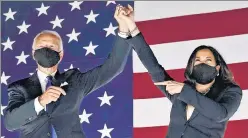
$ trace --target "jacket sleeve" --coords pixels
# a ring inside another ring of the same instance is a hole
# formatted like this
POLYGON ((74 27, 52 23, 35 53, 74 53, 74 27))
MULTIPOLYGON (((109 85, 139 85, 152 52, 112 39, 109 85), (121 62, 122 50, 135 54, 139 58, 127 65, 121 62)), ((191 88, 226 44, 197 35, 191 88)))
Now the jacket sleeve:
MULTIPOLYGON (((160 82, 169 80, 173 80, 165 70, 158 62, 152 51, 150 47, 146 42, 141 32, 139 34, 130 39, 127 39, 128 44, 132 46, 137 54, 139 58, 148 71, 148 72, 151 77, 153 82, 160 82)), ((177 95, 172 95, 167 92, 165 86, 157 86, 166 96, 172 102, 174 101, 177 95)))
POLYGON ((131 46, 128 45, 125 41, 125 39, 117 35, 114 42, 112 51, 111 52, 103 64, 94 68, 90 70, 85 73, 82 73, 78 71, 75 73, 77 78, 78 84, 83 90, 83 94, 86 95, 90 93, 104 85, 111 81, 113 79, 123 71, 127 61, 129 54, 131 50, 131 46))
POLYGON ((178 99, 182 101, 195 107, 195 109, 203 115, 209 118, 218 122, 221 122, 229 120, 234 114, 237 110, 240 104, 242 97, 242 90, 238 87, 237 86, 233 87, 228 87, 225 91, 223 97, 217 102, 203 95, 198 92, 193 88, 190 86, 185 84, 181 92, 178 97, 178 99))
POLYGON ((38 116, 35 110, 34 103, 34 99, 28 102, 25 102, 25 99, 23 93, 14 85, 9 85, 8 88, 8 99, 9 97, 8 105, 4 110, 4 123, 7 130, 12 131, 19 129, 22 126, 36 119, 38 116))

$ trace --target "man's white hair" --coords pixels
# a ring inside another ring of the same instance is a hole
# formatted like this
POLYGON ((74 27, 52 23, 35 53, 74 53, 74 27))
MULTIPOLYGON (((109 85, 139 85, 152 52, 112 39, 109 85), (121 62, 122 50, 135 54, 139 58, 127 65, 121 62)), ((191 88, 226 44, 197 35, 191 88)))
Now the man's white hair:
POLYGON ((33 40, 32 48, 34 51, 34 47, 37 39, 40 35, 46 34, 50 34, 54 35, 60 40, 59 45, 60 49, 59 47, 60 51, 63 51, 63 42, 60 35, 55 31, 49 30, 43 30, 43 31, 37 34, 33 40))

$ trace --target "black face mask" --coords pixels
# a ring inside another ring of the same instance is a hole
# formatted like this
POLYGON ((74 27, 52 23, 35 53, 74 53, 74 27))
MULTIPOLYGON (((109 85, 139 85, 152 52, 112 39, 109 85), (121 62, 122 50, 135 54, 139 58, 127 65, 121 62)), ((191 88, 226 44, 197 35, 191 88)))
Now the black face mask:
POLYGON ((52 67, 58 63, 60 59, 59 52, 57 52, 53 50, 49 49, 51 48, 44 47, 46 48, 43 48, 35 50, 34 55, 35 60, 36 60, 39 65, 45 68, 49 68, 52 67))
POLYGON ((218 72, 215 67, 202 63, 202 64, 195 65, 193 69, 192 76, 195 81, 200 84, 207 84, 213 81, 217 75, 218 73, 218 72))

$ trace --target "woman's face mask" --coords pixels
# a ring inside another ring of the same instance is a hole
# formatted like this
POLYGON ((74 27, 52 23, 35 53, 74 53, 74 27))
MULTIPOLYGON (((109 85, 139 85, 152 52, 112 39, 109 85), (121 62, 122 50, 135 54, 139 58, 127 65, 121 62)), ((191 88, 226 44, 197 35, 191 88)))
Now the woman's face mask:
POLYGON ((220 68, 216 66, 216 61, 214 56, 212 52, 208 49, 203 49, 201 50, 200 50, 196 53, 195 58, 193 70, 191 76, 192 74, 192 77, 197 83, 202 84, 207 84, 211 82, 215 79, 218 74, 218 72, 217 68, 220 68))
POLYGON ((59 52, 58 52, 46 47, 43 48, 35 50, 34 54, 34 58, 39 65, 45 68, 50 68, 54 66, 59 63, 60 57, 59 52))
POLYGON ((192 76, 195 81, 200 84, 207 84, 213 81, 218 74, 218 72, 215 66, 211 66, 204 63, 200 63, 202 64, 195 65, 193 69, 192 76))

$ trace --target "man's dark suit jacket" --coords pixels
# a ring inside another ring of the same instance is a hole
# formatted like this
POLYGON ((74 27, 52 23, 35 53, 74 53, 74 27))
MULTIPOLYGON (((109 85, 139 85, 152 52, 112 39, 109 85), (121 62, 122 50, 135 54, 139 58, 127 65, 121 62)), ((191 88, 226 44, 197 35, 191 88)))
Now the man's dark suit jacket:
POLYGON ((78 112, 82 99, 91 92, 95 90, 109 82, 115 77, 122 72, 126 63, 131 47, 127 44, 123 38, 116 36, 116 38, 112 51, 103 64, 93 69, 83 73, 76 69, 72 69, 65 72, 61 74, 60 73, 56 73, 54 81, 53 81, 55 86, 59 86, 65 82, 69 83, 61 88, 65 90, 66 95, 59 98, 57 102, 54 102, 48 105, 49 110, 52 108, 52 112, 47 112, 43 110, 37 115, 34 106, 34 99, 42 94, 41 86, 38 78, 35 72, 33 76, 11 83, 8 87, 8 92, 9 100, 7 108, 4 111, 4 116, 5 124, 6 128, 10 131, 19 130, 21 133, 21 138, 47 138, 51 137, 49 124, 53 125, 59 138, 86 138, 82 130, 79 118, 79 113, 78 112))
MULTIPOLYGON (((227 84, 217 81, 212 87, 209 93, 205 96, 196 91, 191 85, 185 84, 180 94, 170 95, 166 90, 166 86, 157 86, 166 96, 172 103, 172 107, 170 117, 170 121, 168 131, 166 138, 223 138, 224 132, 226 128, 226 125, 231 116, 236 112, 240 104, 242 96, 242 91, 239 86, 232 84, 227 84), (188 121, 186 118, 186 105, 188 104, 196 107, 188 121)), ((155 82, 160 82, 168 80, 173 80, 166 72, 163 67, 159 64, 152 51, 147 44, 144 39, 143 35, 141 33, 131 39, 128 39, 127 42, 133 47, 140 59, 143 64, 147 69, 154 83, 155 82)), ((175 58, 177 56, 175 50, 175 58)), ((164 51, 165 54, 168 51, 164 51)), ((171 61, 173 63, 173 57, 171 61)))

